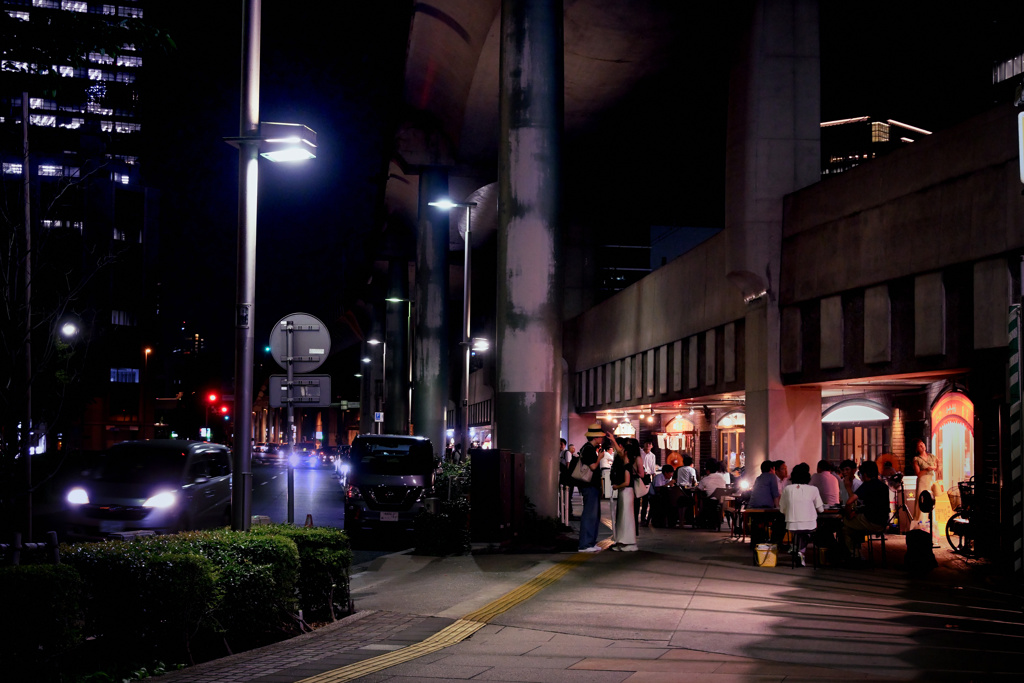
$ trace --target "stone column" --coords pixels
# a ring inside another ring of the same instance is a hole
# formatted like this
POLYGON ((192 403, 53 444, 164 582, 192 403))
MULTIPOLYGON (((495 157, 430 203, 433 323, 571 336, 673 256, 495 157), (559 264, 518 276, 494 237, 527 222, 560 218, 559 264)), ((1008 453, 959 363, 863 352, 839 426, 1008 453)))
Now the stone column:
POLYGON ((387 297, 401 299, 400 301, 385 301, 385 375, 385 386, 384 432, 391 434, 407 434, 410 417, 409 391, 410 385, 408 369, 409 353, 408 337, 410 320, 409 315, 409 301, 408 262, 403 258, 394 258, 389 263, 389 284, 387 297))
POLYGON ((730 251, 727 277, 749 302, 745 326, 746 470, 755 472, 765 458, 813 462, 821 457, 820 390, 784 388, 780 374, 780 313, 778 300, 784 196, 819 180, 820 114, 820 71, 817 3, 812 0, 757 0, 746 5, 746 31, 738 46, 739 54, 730 79, 726 159, 726 230, 730 251))
POLYGON ((498 447, 525 454, 526 494, 540 515, 554 517, 557 513, 557 466, 562 360, 560 227, 559 222, 561 190, 560 167, 563 114, 563 77, 562 2, 547 0, 505 0, 502 4, 500 81, 499 206, 496 321, 497 383, 495 405, 495 434, 498 447))
POLYGON ((444 210, 428 206, 428 202, 448 196, 448 175, 445 168, 431 167, 423 170, 419 177, 415 296, 414 300, 413 383, 414 387, 412 413, 414 434, 430 438, 436 453, 443 453, 446 444, 445 421, 450 389, 449 380, 448 300, 449 272, 448 261, 450 213, 444 210))

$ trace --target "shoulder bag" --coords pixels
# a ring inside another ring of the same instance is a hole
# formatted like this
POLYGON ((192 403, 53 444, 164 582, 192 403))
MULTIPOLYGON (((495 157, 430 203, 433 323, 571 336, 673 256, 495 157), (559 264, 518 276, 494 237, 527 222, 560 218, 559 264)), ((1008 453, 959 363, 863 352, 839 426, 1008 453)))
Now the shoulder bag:
POLYGON ((644 478, 636 475, 636 473, 631 473, 632 479, 632 487, 637 498, 639 498, 647 495, 649 491, 649 484, 645 483, 644 478))
POLYGON ((587 466, 583 464, 581 459, 579 456, 575 456, 572 460, 569 466, 570 475, 572 479, 586 483, 590 483, 593 476, 593 471, 587 466))

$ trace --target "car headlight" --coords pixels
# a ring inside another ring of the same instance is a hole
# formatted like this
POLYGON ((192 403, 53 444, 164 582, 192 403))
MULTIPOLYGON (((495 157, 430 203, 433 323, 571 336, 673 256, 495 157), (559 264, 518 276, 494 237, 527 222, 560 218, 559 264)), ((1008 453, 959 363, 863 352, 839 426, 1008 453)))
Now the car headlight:
POLYGON ((348 474, 350 470, 350 466, 347 464, 341 464, 339 468, 340 473, 346 475, 348 474))
POLYGON ((78 505, 83 504, 89 504, 89 498, 87 492, 82 488, 74 488, 67 493, 66 499, 69 503, 78 505))
POLYGON ((150 508, 157 508, 161 509, 170 507, 175 505, 177 497, 175 492, 171 491, 163 492, 149 498, 143 503, 143 507, 150 508))

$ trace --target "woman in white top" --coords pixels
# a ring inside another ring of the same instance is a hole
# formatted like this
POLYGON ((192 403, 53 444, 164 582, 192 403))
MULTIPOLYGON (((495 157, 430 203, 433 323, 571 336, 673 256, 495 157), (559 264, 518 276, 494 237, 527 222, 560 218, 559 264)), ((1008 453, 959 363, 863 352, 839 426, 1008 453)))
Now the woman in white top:
POLYGON ((793 467, 790 478, 792 482, 783 489, 779 502, 780 509, 785 518, 787 530, 794 532, 794 547, 802 566, 806 566, 804 554, 807 543, 808 532, 817 529, 817 515, 825 509, 818 489, 810 484, 811 479, 809 465, 801 463, 793 467))

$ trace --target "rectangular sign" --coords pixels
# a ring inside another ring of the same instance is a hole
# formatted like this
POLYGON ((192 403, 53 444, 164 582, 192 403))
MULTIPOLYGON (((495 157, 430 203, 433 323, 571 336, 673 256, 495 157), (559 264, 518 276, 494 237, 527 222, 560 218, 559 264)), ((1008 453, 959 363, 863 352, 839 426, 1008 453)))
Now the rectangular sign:
POLYGON ((375 412, 374 415, 374 421, 378 423, 383 422, 383 412, 375 412))
POLYGON ((312 375, 308 374, 294 375, 290 388, 287 382, 287 375, 277 375, 270 375, 268 390, 268 399, 271 407, 325 407, 331 405, 331 379, 329 375, 312 375))

